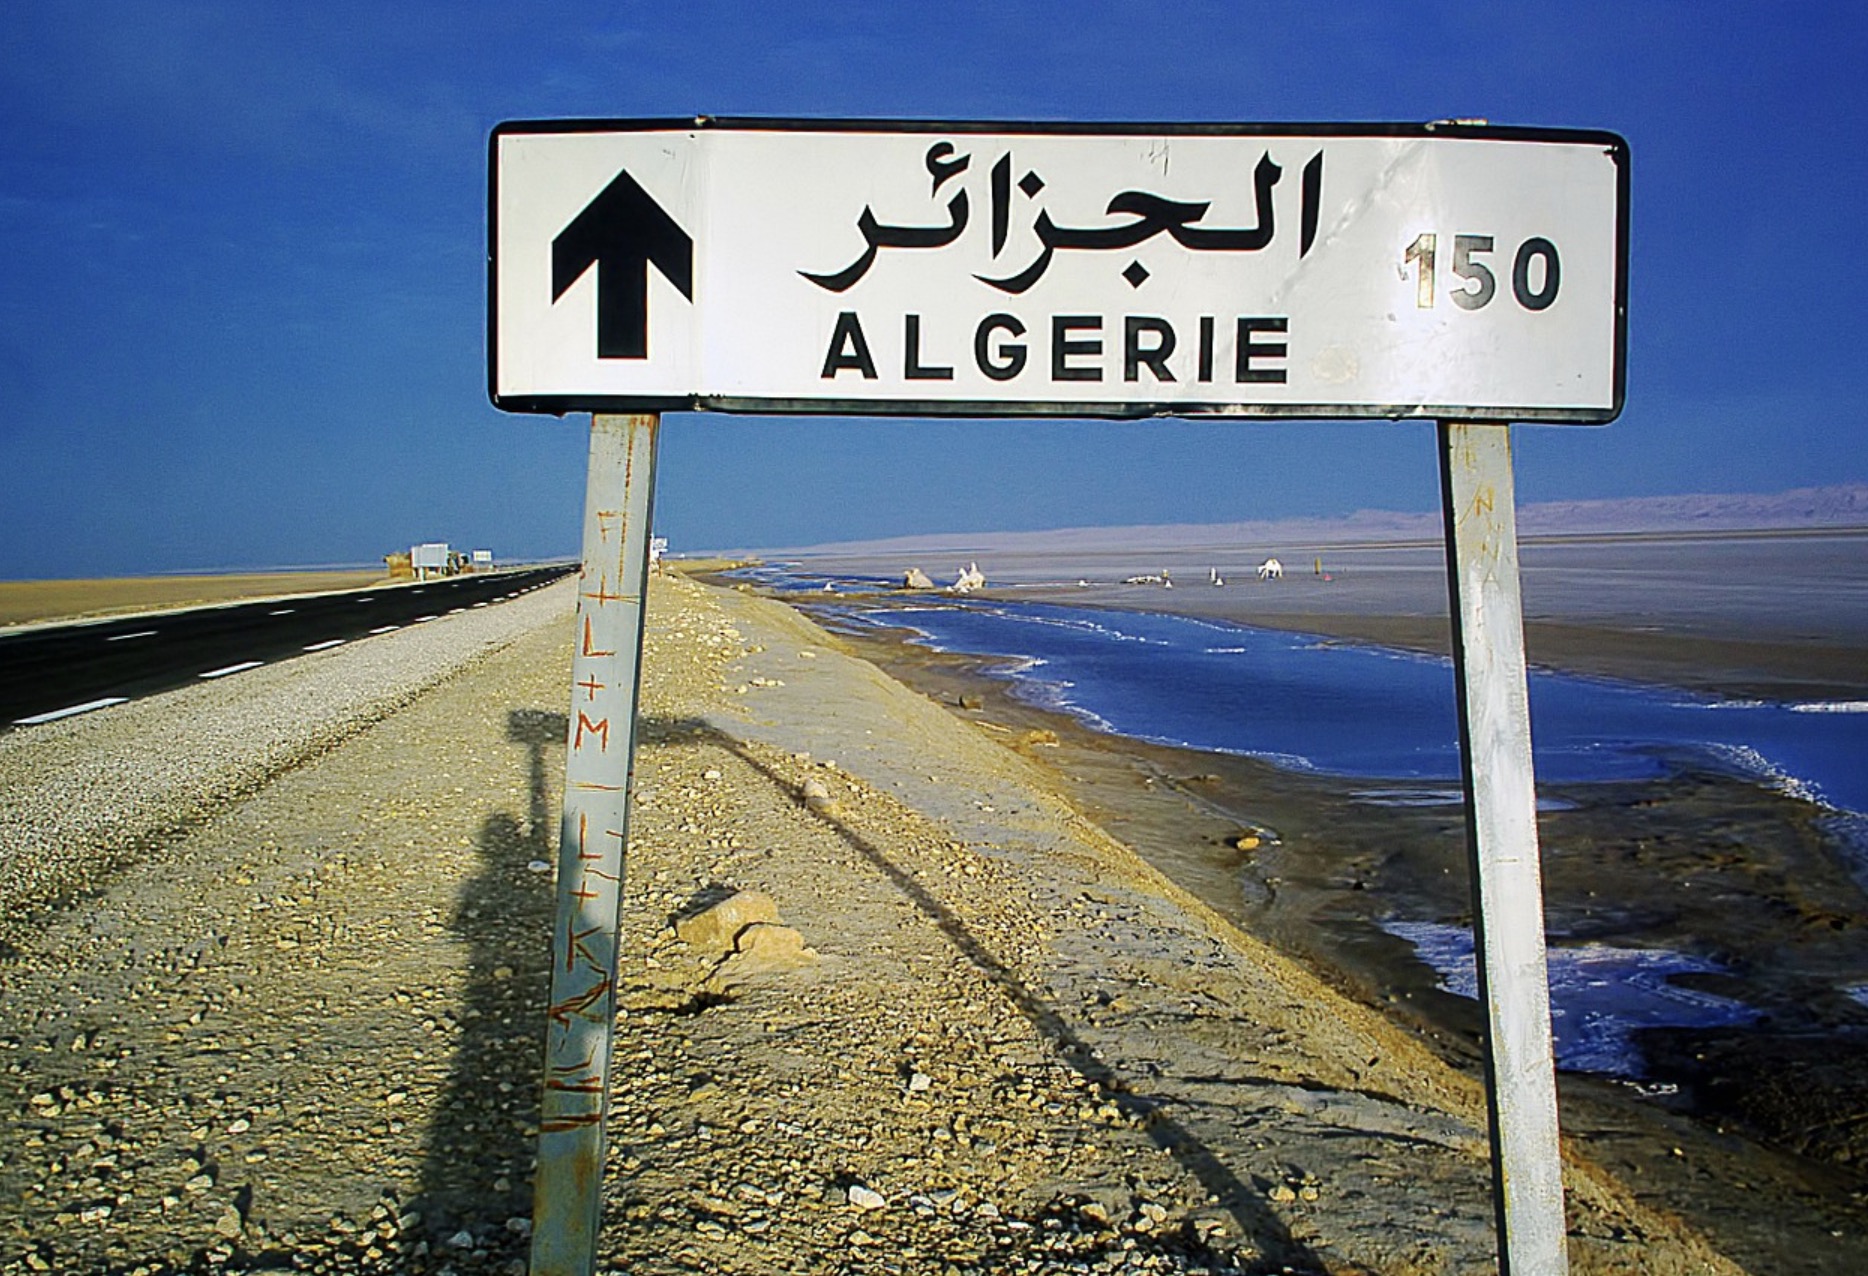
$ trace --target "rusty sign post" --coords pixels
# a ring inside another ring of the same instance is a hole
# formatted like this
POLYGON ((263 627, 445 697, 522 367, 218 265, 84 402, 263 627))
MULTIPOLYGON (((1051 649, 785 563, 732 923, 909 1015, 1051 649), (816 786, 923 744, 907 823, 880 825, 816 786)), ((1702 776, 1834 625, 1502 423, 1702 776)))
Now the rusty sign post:
POLYGON ((531 1269, 535 1276, 590 1276, 600 1222, 610 1059, 615 1014, 619 919, 634 754, 658 417, 595 415, 591 427, 564 797, 557 870, 557 901, 535 1197, 531 1269))
MULTIPOLYGON (((1068 124, 689 118, 502 123, 489 141, 488 394, 498 408, 528 413, 706 411, 908 416, 1356 418, 1439 422, 1480 976, 1488 1017, 1486 1045, 1501 1267, 1514 1276, 1559 1276, 1566 1258, 1507 422, 1606 424, 1621 412, 1626 384, 1628 144, 1608 131, 1498 127, 1464 120, 1419 124, 1068 124)), ((600 1209, 602 1133, 656 417, 595 417, 565 820, 533 1271, 589 1276, 600 1209)))

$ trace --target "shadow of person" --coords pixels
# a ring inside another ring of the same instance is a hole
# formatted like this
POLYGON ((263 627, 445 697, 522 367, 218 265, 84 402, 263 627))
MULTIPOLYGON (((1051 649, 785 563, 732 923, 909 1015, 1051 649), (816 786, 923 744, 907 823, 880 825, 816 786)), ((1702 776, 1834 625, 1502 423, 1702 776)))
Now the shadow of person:
POLYGON ((429 1244, 461 1248, 462 1231, 472 1237, 476 1249, 519 1258, 527 1252, 523 1228, 508 1228, 508 1220, 531 1218, 531 1174, 539 1109, 539 1007, 547 1001, 553 899, 551 874, 529 866, 549 863, 555 853, 546 767, 560 764, 568 726, 564 714, 518 708, 508 713, 506 740, 528 750, 528 807, 524 821, 503 811, 486 818, 477 834, 478 870, 462 887, 450 925, 455 938, 467 946, 467 974, 453 1025, 454 1053, 448 1081, 429 1130, 416 1209, 429 1244))

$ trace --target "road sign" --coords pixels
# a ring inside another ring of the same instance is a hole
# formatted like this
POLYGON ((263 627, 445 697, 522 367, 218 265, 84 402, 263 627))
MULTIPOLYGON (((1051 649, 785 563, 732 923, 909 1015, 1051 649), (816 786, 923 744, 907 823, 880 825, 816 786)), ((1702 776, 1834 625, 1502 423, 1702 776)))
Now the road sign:
POLYGON ((1622 407, 1626 305, 1628 149, 1613 133, 1459 125, 1017 125, 969 123, 728 121, 504 123, 491 136, 489 364, 493 402, 514 412, 713 410, 984 415, 1235 415, 1608 422, 1622 407))
POLYGON ((534 1276, 589 1276, 596 1250, 619 908, 631 778, 658 413, 661 409, 892 414, 1435 418, 1438 422, 1480 978, 1488 1006, 1486 1052, 1501 1272, 1562 1276, 1567 1264, 1507 420, 1606 423, 1622 409, 1626 342, 1628 147, 1614 134, 1463 125, 1164 126, 698 121, 511 123, 494 130, 490 160, 489 382, 493 402, 509 411, 594 412, 574 694, 532 1263, 534 1276), (611 724, 629 724, 612 753, 611 724))

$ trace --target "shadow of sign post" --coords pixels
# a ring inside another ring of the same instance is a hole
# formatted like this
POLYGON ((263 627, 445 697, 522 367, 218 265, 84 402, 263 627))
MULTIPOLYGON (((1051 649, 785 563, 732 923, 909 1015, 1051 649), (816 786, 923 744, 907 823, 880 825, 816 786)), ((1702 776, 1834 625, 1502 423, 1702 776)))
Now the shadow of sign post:
POLYGON ((667 410, 917 416, 1354 418, 1437 422, 1486 1056, 1500 1270, 1518 1276, 1557 1276, 1567 1268, 1508 422, 1607 424, 1620 413, 1625 392, 1628 144, 1613 133, 1444 121, 1421 125, 1112 125, 697 119, 664 121, 537 121, 500 124, 489 142, 489 397, 505 411, 593 412, 532 1263, 537 1276, 590 1276, 599 1218, 611 1024, 658 413, 667 410))

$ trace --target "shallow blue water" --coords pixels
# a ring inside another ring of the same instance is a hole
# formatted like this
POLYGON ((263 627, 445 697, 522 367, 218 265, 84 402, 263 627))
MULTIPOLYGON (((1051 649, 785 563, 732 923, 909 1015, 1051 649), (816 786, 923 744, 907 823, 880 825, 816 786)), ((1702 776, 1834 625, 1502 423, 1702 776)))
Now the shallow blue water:
MULTIPOLYGON (((934 649, 1008 657, 1018 662, 1003 672, 1023 699, 1075 715, 1098 728, 1156 742, 1259 757, 1287 767, 1374 780, 1454 783, 1460 770, 1452 665, 1445 658, 1178 616, 1038 604, 957 601, 924 607, 836 609, 846 623, 912 627, 934 649)), ((1560 783, 1650 778, 1689 763, 1748 776, 1846 812, 1868 812, 1868 704, 1793 704, 1723 699, 1664 687, 1533 671, 1530 680, 1534 753, 1539 780, 1560 783)))
MULTIPOLYGON (((1458 802, 1460 767, 1453 670, 1447 659, 1368 645, 1164 614, 962 599, 883 608, 823 594, 824 578, 790 578, 782 570, 766 574, 763 583, 813 592, 808 605, 827 620, 852 627, 912 628, 933 649, 1009 658, 999 672, 1027 702, 1073 714, 1098 729, 1162 743, 1255 756, 1282 766, 1365 780, 1358 796, 1384 804, 1458 802)), ((1529 680, 1537 778, 1551 784, 1656 778, 1686 766, 1710 767, 1763 783, 1831 808, 1830 824, 1859 878, 1868 881, 1868 703, 1803 704, 1725 699, 1670 688, 1533 671, 1529 680)), ((1636 1078, 1644 1069, 1631 1034, 1640 1027, 1740 1025, 1760 1013, 1741 1002, 1679 987, 1670 976, 1720 968, 1688 953, 1588 945, 1550 950, 1553 1025, 1561 1068, 1636 1078)), ((1436 922, 1396 919, 1384 928, 1410 941, 1449 992, 1476 997, 1470 931, 1436 922)), ((874 589, 889 581, 843 579, 833 588, 874 589)), ((1868 983, 1845 990, 1868 1005, 1868 983)))

